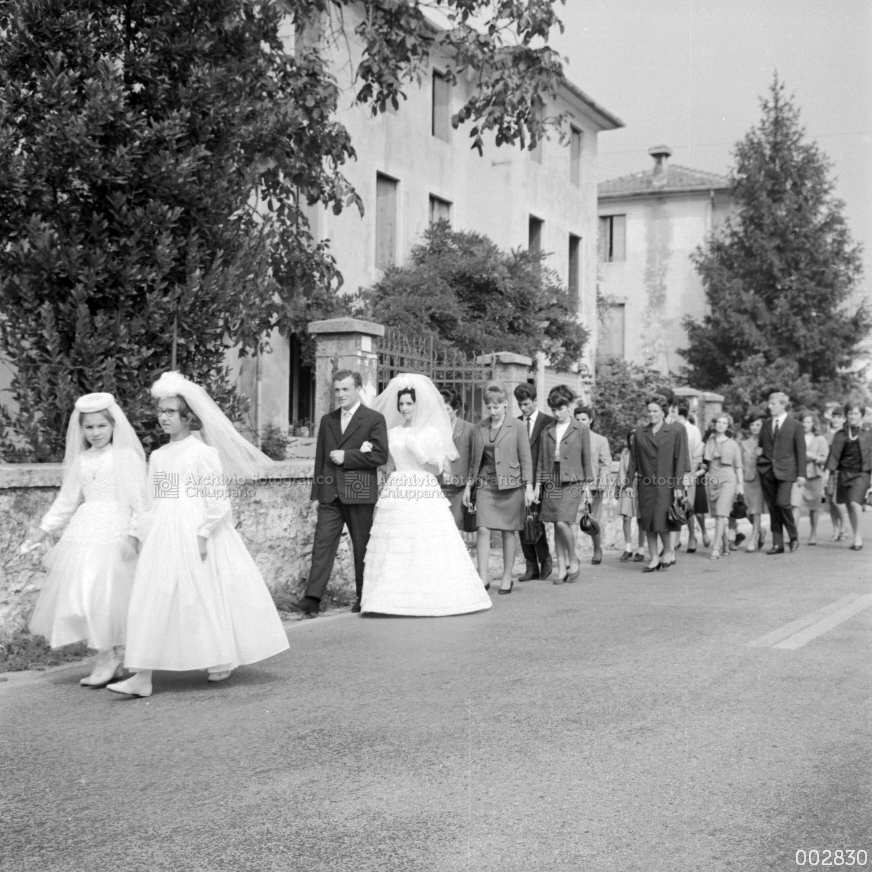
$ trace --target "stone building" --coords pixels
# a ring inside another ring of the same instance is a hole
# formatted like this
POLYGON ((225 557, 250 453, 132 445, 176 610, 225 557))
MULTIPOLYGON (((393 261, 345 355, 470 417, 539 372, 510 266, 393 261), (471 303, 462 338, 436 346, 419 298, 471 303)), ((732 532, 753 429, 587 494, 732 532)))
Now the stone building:
MULTIPOLYGON (((596 326, 597 134, 623 126, 622 122, 570 82, 563 87, 555 104, 544 107, 547 114, 571 113, 567 145, 553 139, 544 141, 532 152, 515 147, 486 145, 482 156, 470 148, 468 128, 452 129, 451 116, 461 107, 472 85, 462 80, 453 90, 445 80, 439 58, 435 57, 420 87, 409 85, 399 109, 374 117, 367 107, 353 105, 352 73, 361 54, 354 33, 360 10, 352 5, 344 10, 343 38, 328 44, 337 81, 344 94, 340 101, 339 119, 349 131, 358 159, 343 170, 366 204, 363 218, 354 207, 337 216, 317 205, 307 212, 315 239, 328 239, 344 280, 343 292, 352 293, 377 281, 390 264, 402 265, 430 223, 445 217, 455 229, 481 231, 503 249, 527 246, 550 253, 549 265, 557 270, 576 298, 579 318, 594 334, 588 352, 594 354, 596 326)), ((254 399, 252 426, 259 430, 270 420, 282 426, 313 416, 314 402, 310 370, 302 364, 298 340, 274 335, 271 340, 272 353, 244 363, 240 376, 244 391, 254 399)), ((286 37, 289 49, 293 46, 294 34, 289 30, 286 37)))
POLYGON ((600 290, 609 305, 600 330, 598 352, 618 356, 636 364, 650 363, 663 373, 676 372, 685 363, 678 350, 686 346, 687 335, 681 323, 686 315, 698 320, 706 313, 707 303, 700 278, 689 257, 711 231, 730 213, 731 201, 729 180, 724 176, 670 164, 671 150, 666 146, 656 146, 648 150, 655 164, 649 169, 598 184, 599 245, 598 250, 600 290))

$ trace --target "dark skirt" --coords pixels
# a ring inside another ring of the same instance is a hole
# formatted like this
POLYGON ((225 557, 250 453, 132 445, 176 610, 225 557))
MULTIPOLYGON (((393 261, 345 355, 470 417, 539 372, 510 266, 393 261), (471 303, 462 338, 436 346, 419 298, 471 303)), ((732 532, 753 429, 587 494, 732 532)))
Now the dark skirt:
POLYGON ((541 501, 540 520, 548 523, 563 522, 571 524, 576 523, 579 508, 585 487, 582 483, 560 482, 560 462, 555 462, 553 466, 550 480, 543 483, 541 501))
POLYGON ((840 470, 838 474, 838 483, 836 491, 836 503, 841 505, 851 502, 859 504, 864 503, 865 495, 870 485, 870 473, 840 470))
POLYGON ((478 487, 476 493, 476 521, 479 528, 484 527, 491 530, 512 531, 520 531, 525 527, 526 514, 524 492, 524 488, 520 487, 500 490, 493 484, 488 483, 478 487))

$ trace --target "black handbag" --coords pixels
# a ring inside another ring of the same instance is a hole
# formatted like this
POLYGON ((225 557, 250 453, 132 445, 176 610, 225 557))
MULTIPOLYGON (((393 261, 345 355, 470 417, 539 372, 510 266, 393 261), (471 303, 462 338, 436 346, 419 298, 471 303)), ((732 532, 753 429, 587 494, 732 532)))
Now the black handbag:
POLYGON ((680 497, 674 499, 667 512, 667 527, 674 532, 678 530, 687 523, 688 513, 686 498, 680 497))
POLYGON ((473 533, 477 531, 478 526, 476 516, 476 492, 474 487, 470 494, 470 506, 468 507, 464 504, 462 507, 462 528, 464 533, 473 533))
POLYGON ((735 497, 730 515, 730 519, 742 519, 747 518, 747 506, 745 502, 743 494, 737 494, 735 497))
POLYGON ((590 503, 585 503, 584 509, 579 521, 579 526, 580 530, 588 535, 593 536, 598 535, 600 531, 600 526, 590 513, 590 503))
POLYGON ((521 543, 527 545, 533 545, 538 541, 544 529, 544 524, 539 518, 539 511, 530 506, 526 508, 525 526, 520 534, 521 543))

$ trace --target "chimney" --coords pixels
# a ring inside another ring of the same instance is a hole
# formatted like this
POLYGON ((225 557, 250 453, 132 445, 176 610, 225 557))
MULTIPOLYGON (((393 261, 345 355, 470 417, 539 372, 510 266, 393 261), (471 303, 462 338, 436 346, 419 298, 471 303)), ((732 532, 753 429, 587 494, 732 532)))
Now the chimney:
POLYGON ((668 179, 668 160, 672 153, 670 148, 665 145, 658 145, 649 149, 648 152, 654 159, 655 163, 652 176, 652 183, 655 188, 661 188, 666 186, 668 179))

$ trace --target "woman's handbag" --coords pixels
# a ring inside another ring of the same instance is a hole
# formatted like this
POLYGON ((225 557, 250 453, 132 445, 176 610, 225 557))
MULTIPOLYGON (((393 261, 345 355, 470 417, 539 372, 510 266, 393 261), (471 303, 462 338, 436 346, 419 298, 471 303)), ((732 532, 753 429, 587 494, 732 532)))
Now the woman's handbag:
POLYGON ((667 512, 667 526, 670 530, 675 531, 679 530, 683 525, 687 523, 688 514, 687 501, 685 497, 675 497, 667 512))
POLYGON ((476 507, 476 492, 474 487, 470 494, 470 506, 462 505, 462 524, 463 532, 469 533, 473 533, 477 530, 476 507))
POLYGON ((747 506, 745 502, 743 494, 737 494, 734 500, 730 516, 731 519, 743 519, 747 517, 747 506))
POLYGON ((535 544, 539 539, 544 529, 544 524, 539 518, 538 511, 529 506, 526 509, 526 514, 525 525, 520 535, 522 544, 531 545, 535 544))
POLYGON ((593 536, 598 535, 600 531, 600 526, 590 513, 590 503, 585 503, 582 515, 579 520, 579 526, 580 530, 588 535, 593 536))

